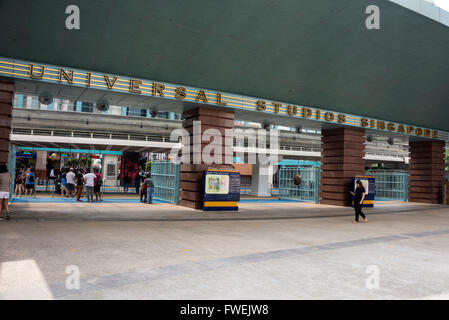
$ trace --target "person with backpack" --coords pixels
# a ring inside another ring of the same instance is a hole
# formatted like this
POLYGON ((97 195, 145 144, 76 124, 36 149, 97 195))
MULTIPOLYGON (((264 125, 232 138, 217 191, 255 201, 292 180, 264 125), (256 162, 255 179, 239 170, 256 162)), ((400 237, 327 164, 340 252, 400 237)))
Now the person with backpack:
POLYGON ((99 200, 100 202, 102 201, 101 194, 101 188, 103 181, 102 182, 102 177, 97 168, 95 168, 94 171, 95 176, 94 183, 94 191, 97 203, 99 200))
POLYGON ((23 169, 21 168, 17 171, 15 179, 15 197, 21 197, 24 191, 23 188, 23 169))
POLYGON ((27 195, 29 190, 29 193, 30 197, 33 193, 35 188, 35 179, 34 170, 32 167, 27 175, 26 182, 26 188, 25 195, 27 195))

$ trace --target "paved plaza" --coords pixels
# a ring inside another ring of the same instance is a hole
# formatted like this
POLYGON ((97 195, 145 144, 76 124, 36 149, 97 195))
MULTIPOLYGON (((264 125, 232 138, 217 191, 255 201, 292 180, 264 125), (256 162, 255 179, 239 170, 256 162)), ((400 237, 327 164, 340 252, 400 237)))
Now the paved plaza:
POLYGON ((449 299, 449 210, 447 206, 392 202, 377 202, 375 208, 365 209, 369 218, 369 223, 352 224, 352 209, 296 202, 252 202, 241 203, 239 213, 207 213, 169 204, 109 203, 71 203, 17 202, 12 206, 13 220, 0 222, 0 299, 257 299, 449 299), (70 287, 79 270, 79 289, 70 287))

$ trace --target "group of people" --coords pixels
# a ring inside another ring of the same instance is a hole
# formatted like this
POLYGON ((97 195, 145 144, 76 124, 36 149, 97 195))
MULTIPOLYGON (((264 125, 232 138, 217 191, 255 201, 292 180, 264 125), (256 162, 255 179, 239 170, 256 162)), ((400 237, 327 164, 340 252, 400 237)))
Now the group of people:
POLYGON ((23 195, 28 195, 29 193, 30 197, 35 191, 35 178, 34 169, 32 168, 20 168, 16 171, 15 182, 15 193, 14 191, 15 197, 20 197, 23 195))
MULTIPOLYGON (((82 201, 81 198, 83 191, 83 186, 85 189, 88 202, 94 202, 93 195, 95 194, 95 201, 102 201, 101 191, 101 187, 103 183, 102 177, 98 169, 90 169, 84 170, 76 168, 67 169, 63 168, 59 173, 52 169, 49 177, 60 190, 61 196, 72 197, 77 196, 77 201, 82 201)), ((35 189, 35 177, 33 168, 19 168, 16 173, 15 181, 15 197, 29 194, 32 195, 35 189)), ((0 164, 0 209, 1 211, 0 220, 3 220, 3 211, 6 211, 6 219, 10 219, 10 213, 8 205, 9 195, 9 188, 12 182, 12 178, 8 171, 6 164, 0 164)), ((354 192, 350 191, 354 198, 354 202, 355 216, 354 223, 358 223, 360 215, 367 223, 367 217, 362 211, 363 202, 366 194, 366 191, 361 180, 356 180, 357 187, 354 192)), ((143 175, 143 180, 140 189, 140 202, 151 204, 153 201, 154 184, 150 173, 143 175)))
POLYGON ((140 187, 140 202, 147 203, 151 204, 153 202, 153 198, 154 184, 150 173, 143 175, 143 179, 144 178, 140 187))
POLYGON ((50 181, 54 182, 56 193, 60 193, 62 197, 77 197, 77 201, 82 201, 81 198, 84 190, 86 191, 87 202, 102 201, 101 187, 103 184, 103 179, 100 172, 97 168, 91 169, 69 168, 70 169, 64 168, 59 171, 52 169, 49 176, 50 181), (95 201, 93 198, 95 193, 95 201))

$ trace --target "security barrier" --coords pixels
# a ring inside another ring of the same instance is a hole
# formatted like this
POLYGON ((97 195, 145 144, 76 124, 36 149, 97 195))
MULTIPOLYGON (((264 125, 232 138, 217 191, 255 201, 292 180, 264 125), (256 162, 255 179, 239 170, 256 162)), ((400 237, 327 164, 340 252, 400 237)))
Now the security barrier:
POLYGON ((408 172, 403 170, 369 170, 365 173, 368 175, 372 175, 375 179, 375 200, 393 200, 408 201, 408 172))
POLYGON ((168 161, 153 161, 151 165, 151 175, 154 185, 154 190, 153 197, 156 199, 176 204, 180 203, 179 202, 180 174, 180 164, 168 161))
POLYGON ((284 166, 279 169, 279 173, 278 177, 279 181, 279 200, 295 200, 319 203, 320 179, 320 168, 312 166, 284 166), (301 178, 301 182, 298 186, 294 184, 294 178, 297 173, 300 173, 301 178))

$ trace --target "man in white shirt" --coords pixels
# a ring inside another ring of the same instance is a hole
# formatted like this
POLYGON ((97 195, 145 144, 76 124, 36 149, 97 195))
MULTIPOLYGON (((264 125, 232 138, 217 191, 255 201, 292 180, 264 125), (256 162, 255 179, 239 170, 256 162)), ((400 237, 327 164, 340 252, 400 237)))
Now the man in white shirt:
POLYGON ((69 194, 72 198, 74 196, 74 192, 75 188, 74 187, 74 183, 75 173, 73 172, 73 168, 70 168, 70 170, 68 174, 67 172, 66 179, 66 188, 68 192, 67 197, 69 197, 69 194))
POLYGON ((87 199, 88 197, 88 202, 93 202, 94 183, 94 180, 96 177, 94 173, 93 174, 90 168, 89 171, 89 172, 83 176, 84 181, 85 183, 86 191, 87 199))

